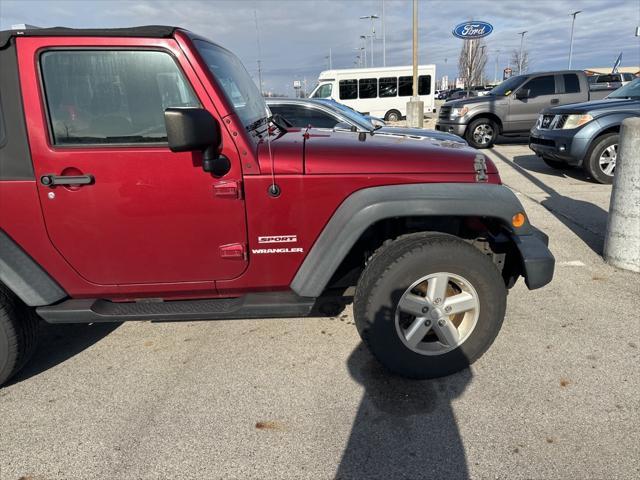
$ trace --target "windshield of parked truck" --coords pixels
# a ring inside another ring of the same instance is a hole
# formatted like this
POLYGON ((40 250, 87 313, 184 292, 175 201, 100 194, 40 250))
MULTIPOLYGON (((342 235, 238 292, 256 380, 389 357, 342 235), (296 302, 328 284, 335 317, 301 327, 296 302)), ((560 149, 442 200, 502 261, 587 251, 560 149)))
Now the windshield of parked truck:
POLYGON ((504 81, 500 84, 492 89, 488 93, 489 95, 502 96, 507 96, 521 85, 525 80, 526 82, 527 77, 523 75, 519 75, 510 78, 504 81))
POLYGON ((639 78, 617 89, 613 92, 606 97, 608 98, 623 98, 640 99, 640 78, 639 78))
POLYGON ((224 91, 228 100, 233 106, 244 126, 249 129, 253 128, 259 120, 266 118, 268 114, 268 110, 264 100, 259 90, 238 58, 230 52, 218 46, 200 39, 195 39, 194 44, 216 80, 224 91))

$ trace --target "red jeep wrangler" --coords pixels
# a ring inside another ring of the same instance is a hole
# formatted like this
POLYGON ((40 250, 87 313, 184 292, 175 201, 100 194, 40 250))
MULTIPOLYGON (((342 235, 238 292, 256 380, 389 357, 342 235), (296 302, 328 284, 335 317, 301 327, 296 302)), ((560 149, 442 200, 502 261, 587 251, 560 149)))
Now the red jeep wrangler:
POLYGON ((310 315, 326 293, 356 285, 353 307, 357 330, 376 358, 392 372, 412 378, 432 378, 456 372, 479 358, 496 337, 504 317, 507 291, 521 275, 532 290, 550 282, 555 264, 544 235, 531 226, 517 197, 501 183, 496 167, 479 152, 459 144, 345 131, 290 129, 271 116, 253 81, 233 53, 192 33, 173 27, 154 26, 125 29, 81 30, 58 28, 0 32, 0 383, 7 381, 26 361, 36 345, 39 318, 51 323, 291 317, 310 315))

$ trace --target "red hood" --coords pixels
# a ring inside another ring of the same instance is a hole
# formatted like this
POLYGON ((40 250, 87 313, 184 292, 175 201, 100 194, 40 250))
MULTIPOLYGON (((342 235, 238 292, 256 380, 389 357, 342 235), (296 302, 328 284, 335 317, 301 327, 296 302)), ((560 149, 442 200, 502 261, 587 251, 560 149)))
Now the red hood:
MULTIPOLYGON (((305 142, 302 130, 291 130, 279 138, 271 140, 271 149, 276 173, 302 173, 311 174, 369 174, 392 173, 474 173, 474 158, 480 153, 476 150, 457 143, 436 140, 429 138, 397 137, 311 129, 305 142)), ((259 158, 262 171, 270 171, 268 146, 264 142, 259 149, 259 158)), ((485 156, 487 169, 487 173, 498 173, 495 165, 485 156)))

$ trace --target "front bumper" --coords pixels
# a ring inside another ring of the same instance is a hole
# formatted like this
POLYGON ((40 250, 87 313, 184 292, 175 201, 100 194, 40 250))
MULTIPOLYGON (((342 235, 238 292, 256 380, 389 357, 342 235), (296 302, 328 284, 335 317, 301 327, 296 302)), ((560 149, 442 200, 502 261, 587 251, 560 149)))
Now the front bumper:
POLYGON ((448 133, 452 133, 460 137, 464 137, 465 132, 468 125, 463 123, 458 123, 455 121, 450 121, 438 119, 435 126, 436 130, 448 133))
POLYGON ((555 263, 555 259, 548 247, 548 236, 531 225, 531 233, 526 235, 512 235, 512 239, 520 254, 522 263, 521 266, 526 285, 531 290, 540 288, 551 282, 554 273, 555 263))
POLYGON ((535 152, 538 156, 543 156, 550 159, 564 162, 575 167, 581 165, 589 146, 588 138, 583 138, 579 136, 575 130, 568 130, 556 129, 548 130, 535 127, 530 131, 529 144, 529 148, 535 152))

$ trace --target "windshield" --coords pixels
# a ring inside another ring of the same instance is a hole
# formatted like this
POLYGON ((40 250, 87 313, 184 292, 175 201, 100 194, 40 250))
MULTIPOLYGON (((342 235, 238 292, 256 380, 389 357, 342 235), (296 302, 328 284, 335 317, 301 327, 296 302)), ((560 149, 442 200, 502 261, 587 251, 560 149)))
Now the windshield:
POLYGON ((506 96, 508 95, 517 88, 525 81, 527 77, 523 75, 519 76, 512 77, 504 81, 500 84, 489 91, 488 94, 492 95, 501 96, 506 96))
POLYGON ((228 100, 233 106, 245 128, 251 128, 258 121, 267 117, 267 107, 259 90, 238 58, 230 52, 218 46, 196 38, 194 43, 215 79, 223 89, 228 100))
POLYGON ((640 99, 640 77, 627 84, 619 88, 607 96, 607 98, 627 98, 640 99))
POLYGON ((321 103, 325 105, 338 111, 342 115, 347 118, 360 127, 368 131, 371 131, 375 129, 375 126, 363 115, 347 106, 331 100, 315 100, 316 102, 321 103))

